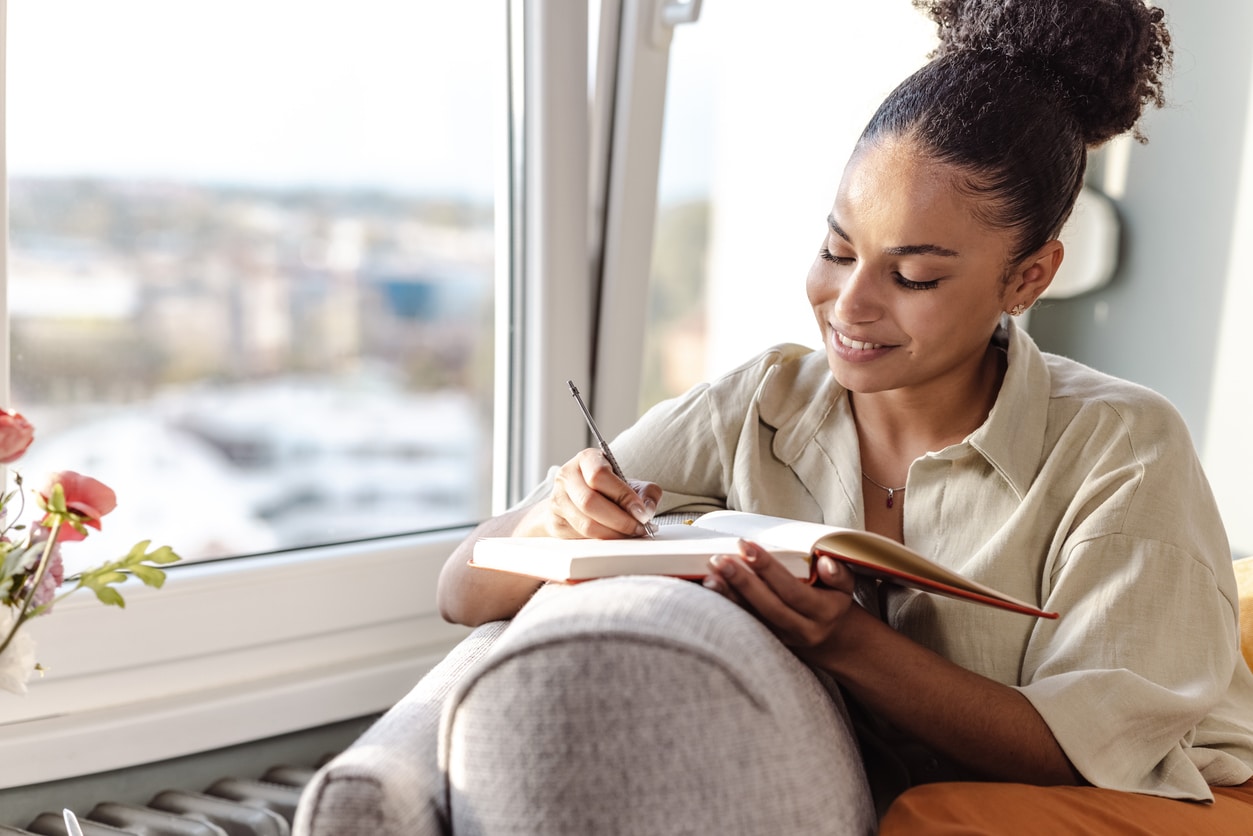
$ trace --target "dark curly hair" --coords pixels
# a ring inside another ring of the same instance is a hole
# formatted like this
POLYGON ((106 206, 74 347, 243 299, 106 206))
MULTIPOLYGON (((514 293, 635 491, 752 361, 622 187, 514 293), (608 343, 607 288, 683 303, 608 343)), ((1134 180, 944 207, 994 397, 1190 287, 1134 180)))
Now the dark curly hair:
POLYGON ((859 146, 889 135, 916 141, 937 161, 954 165, 965 174, 959 186, 971 194, 991 199, 979 202, 978 219, 994 228, 1015 230, 1018 240, 1011 259, 1016 262, 1058 235, 1083 184, 1088 149, 1135 127, 1146 104, 1163 105, 1163 77, 1171 62, 1171 44, 1162 9, 1147 6, 1143 0, 914 0, 914 4, 936 21, 941 42, 926 65, 903 82, 885 99, 862 133, 859 146))

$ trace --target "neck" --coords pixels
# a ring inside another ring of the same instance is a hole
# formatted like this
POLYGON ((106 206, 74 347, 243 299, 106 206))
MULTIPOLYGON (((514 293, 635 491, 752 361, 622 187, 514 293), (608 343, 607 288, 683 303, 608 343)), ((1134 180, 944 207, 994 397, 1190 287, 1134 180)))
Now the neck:
POLYGON ((927 452, 942 449, 965 438, 985 421, 995 402, 1006 368, 1005 353, 990 345, 980 363, 966 375, 964 381, 938 381, 926 386, 871 393, 849 393, 862 450, 863 463, 869 473, 880 481, 901 478, 901 462, 906 470, 909 462, 927 452), (871 469, 873 462, 885 466, 887 473, 871 469))

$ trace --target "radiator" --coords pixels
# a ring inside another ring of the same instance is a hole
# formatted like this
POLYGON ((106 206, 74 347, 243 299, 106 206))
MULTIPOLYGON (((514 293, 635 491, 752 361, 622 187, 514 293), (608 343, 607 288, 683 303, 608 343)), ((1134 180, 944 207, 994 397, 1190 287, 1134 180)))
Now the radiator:
MULTIPOLYGON (((98 803, 87 813, 78 815, 84 836, 117 836, 122 833, 137 836, 290 836, 293 817, 302 790, 315 773, 313 769, 275 765, 259 779, 221 778, 200 793, 170 788, 159 792, 144 806, 106 801, 98 803)), ((0 834, 39 834, 43 836, 68 836, 62 813, 49 811, 39 814, 24 830, 0 825, 0 834)))

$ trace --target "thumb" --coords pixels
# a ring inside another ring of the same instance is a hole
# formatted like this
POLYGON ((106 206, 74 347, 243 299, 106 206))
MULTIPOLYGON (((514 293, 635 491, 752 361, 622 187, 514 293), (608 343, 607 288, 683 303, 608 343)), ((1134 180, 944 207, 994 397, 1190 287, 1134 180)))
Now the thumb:
POLYGON ((853 574, 844 564, 824 555, 818 558, 817 565, 817 572, 818 578, 825 586, 851 594, 854 590, 854 581, 853 574))

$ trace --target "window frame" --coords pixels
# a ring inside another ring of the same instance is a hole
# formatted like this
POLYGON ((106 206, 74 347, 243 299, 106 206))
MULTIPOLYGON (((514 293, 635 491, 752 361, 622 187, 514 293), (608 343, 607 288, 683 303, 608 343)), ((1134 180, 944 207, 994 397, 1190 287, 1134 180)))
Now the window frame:
POLYGON ((444 559, 465 530, 451 530, 172 567, 163 590, 152 590, 132 580, 123 585, 126 611, 101 606, 85 592, 61 602, 53 616, 28 623, 47 673, 23 698, 5 694, 5 719, 0 725, 0 788, 12 788, 152 762, 364 716, 385 710, 469 631, 441 620, 431 595, 415 595, 413 590, 433 590, 444 559))

